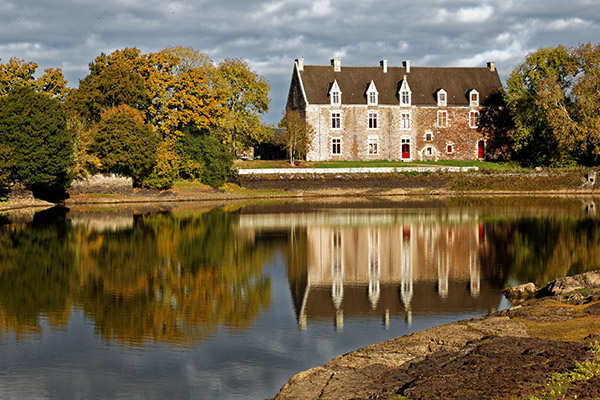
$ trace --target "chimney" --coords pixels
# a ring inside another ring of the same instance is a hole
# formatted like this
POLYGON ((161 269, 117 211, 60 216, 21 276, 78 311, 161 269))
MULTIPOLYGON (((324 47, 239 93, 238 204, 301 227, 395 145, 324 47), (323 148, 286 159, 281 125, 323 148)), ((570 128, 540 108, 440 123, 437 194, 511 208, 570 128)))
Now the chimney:
POLYGON ((303 58, 299 58, 295 60, 297 65, 298 71, 303 71, 304 67, 304 60, 303 58))
POLYGON ((403 60, 403 65, 405 68, 407 73, 410 73, 410 60, 405 60, 404 62, 403 60))
POLYGON ((334 58, 332 59, 331 60, 331 65, 333 66, 334 72, 340 72, 341 70, 341 59, 339 58, 334 58))
POLYGON ((490 72, 494 72, 496 71, 495 62, 488 62, 487 65, 488 69, 489 67, 490 72))
POLYGON ((387 59, 386 61, 385 59, 380 61, 380 66, 382 67, 383 71, 383 73, 387 73, 387 59))

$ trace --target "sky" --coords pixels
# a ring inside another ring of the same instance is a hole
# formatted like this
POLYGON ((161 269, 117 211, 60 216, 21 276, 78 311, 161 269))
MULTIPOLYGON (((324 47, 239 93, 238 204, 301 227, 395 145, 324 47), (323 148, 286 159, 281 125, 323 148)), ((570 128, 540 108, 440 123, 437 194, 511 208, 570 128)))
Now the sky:
POLYGON ((295 59, 302 57, 307 65, 328 65, 331 58, 341 58, 342 66, 378 66, 381 59, 387 59, 390 66, 401 65, 403 60, 410 60, 412 66, 483 66, 494 60, 503 82, 517 65, 525 60, 526 55, 542 47, 562 45, 572 47, 588 42, 596 43, 600 37, 600 7, 595 0, 507 0, 494 2, 465 0, 318 0, 314 1, 286 0, 176 0, 0 0, 0 59, 6 63, 12 56, 39 64, 38 75, 46 68, 61 68, 72 88, 88 74, 88 65, 98 54, 135 46, 145 54, 173 46, 191 47, 205 53, 217 63, 226 58, 244 58, 255 72, 265 77, 271 87, 271 106, 264 122, 275 123, 282 117, 295 59))

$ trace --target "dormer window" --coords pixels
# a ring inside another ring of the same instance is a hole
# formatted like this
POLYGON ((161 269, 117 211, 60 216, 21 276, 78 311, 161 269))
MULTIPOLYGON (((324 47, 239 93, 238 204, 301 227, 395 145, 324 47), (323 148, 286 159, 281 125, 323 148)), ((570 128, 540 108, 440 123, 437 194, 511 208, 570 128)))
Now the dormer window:
POLYGON ((471 107, 478 107, 479 105, 479 93, 474 89, 469 92, 469 102, 471 107))
POLYGON ((441 107, 443 107, 447 106, 447 93, 445 90, 441 89, 437 92, 437 105, 441 107))
POLYGON ((405 76, 402 82, 399 92, 400 106, 411 106, 411 91, 407 81, 406 76, 405 76))
POLYGON ((371 81, 367 90, 367 104, 370 105, 378 105, 378 94, 377 90, 373 81, 371 81))
POLYGON ((337 83, 337 81, 334 81, 329 92, 330 102, 331 105, 335 105, 336 106, 341 105, 341 95, 342 93, 337 83))

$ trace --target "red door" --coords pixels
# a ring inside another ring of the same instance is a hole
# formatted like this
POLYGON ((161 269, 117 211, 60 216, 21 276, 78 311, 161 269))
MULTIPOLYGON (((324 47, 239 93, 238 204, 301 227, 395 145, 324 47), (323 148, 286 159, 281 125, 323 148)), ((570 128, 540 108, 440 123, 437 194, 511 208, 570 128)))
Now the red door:
POLYGON ((410 145, 408 144, 402 144, 402 156, 401 154, 402 159, 409 159, 410 157, 410 145))
POLYGON ((484 156, 485 144, 483 140, 479 140, 481 141, 478 141, 478 158, 484 158, 484 156))

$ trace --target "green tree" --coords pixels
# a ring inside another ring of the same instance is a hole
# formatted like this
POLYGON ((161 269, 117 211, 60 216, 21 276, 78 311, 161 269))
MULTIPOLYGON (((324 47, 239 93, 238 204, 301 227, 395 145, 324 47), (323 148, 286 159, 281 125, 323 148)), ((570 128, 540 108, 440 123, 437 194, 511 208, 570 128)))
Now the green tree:
POLYGON ((196 163, 200 166, 201 178, 202 182, 213 187, 220 187, 230 178, 233 164, 233 156, 225 145, 206 129, 201 131, 191 125, 185 131, 185 135, 178 140, 178 153, 182 159, 188 159, 196 163))
POLYGON ((149 175, 155 164, 159 139, 151 126, 145 123, 142 113, 126 105, 122 105, 110 109, 103 113, 93 135, 93 141, 91 149, 97 156, 100 161, 103 170, 132 177, 135 185, 140 185, 145 177, 149 175))
POLYGON ((512 138, 517 155, 524 163, 531 165, 558 165, 569 163, 572 159, 567 147, 560 141, 554 128, 567 120, 568 99, 566 93, 570 83, 570 78, 575 66, 573 59, 568 49, 562 46, 554 48, 542 48, 535 52, 528 55, 525 62, 521 64, 513 71, 508 79, 504 97, 514 123, 512 138))
POLYGON ((269 100, 268 95, 270 87, 265 79, 251 70, 246 61, 239 59, 226 59, 218 65, 219 80, 214 83, 218 86, 224 88, 228 94, 226 111, 219 121, 219 129, 220 139, 226 143, 235 151, 241 151, 262 141, 268 136, 268 129, 261 123, 261 116, 269 111, 269 100))
POLYGON ((314 130, 304 119, 297 110, 288 109, 279 124, 279 128, 285 129, 282 139, 288 153, 290 161, 290 164, 294 165, 294 161, 298 159, 304 159, 309 149, 311 139, 314 134, 314 130))
POLYGON ((72 165, 73 145, 73 138, 66 126, 66 119, 62 104, 58 100, 37 92, 33 88, 21 87, 15 87, 6 95, 0 98, 0 146, 4 146, 4 151, 11 151, 14 164, 11 169, 11 180, 21 182, 35 190, 61 190, 69 185, 71 179, 69 171, 72 165))

